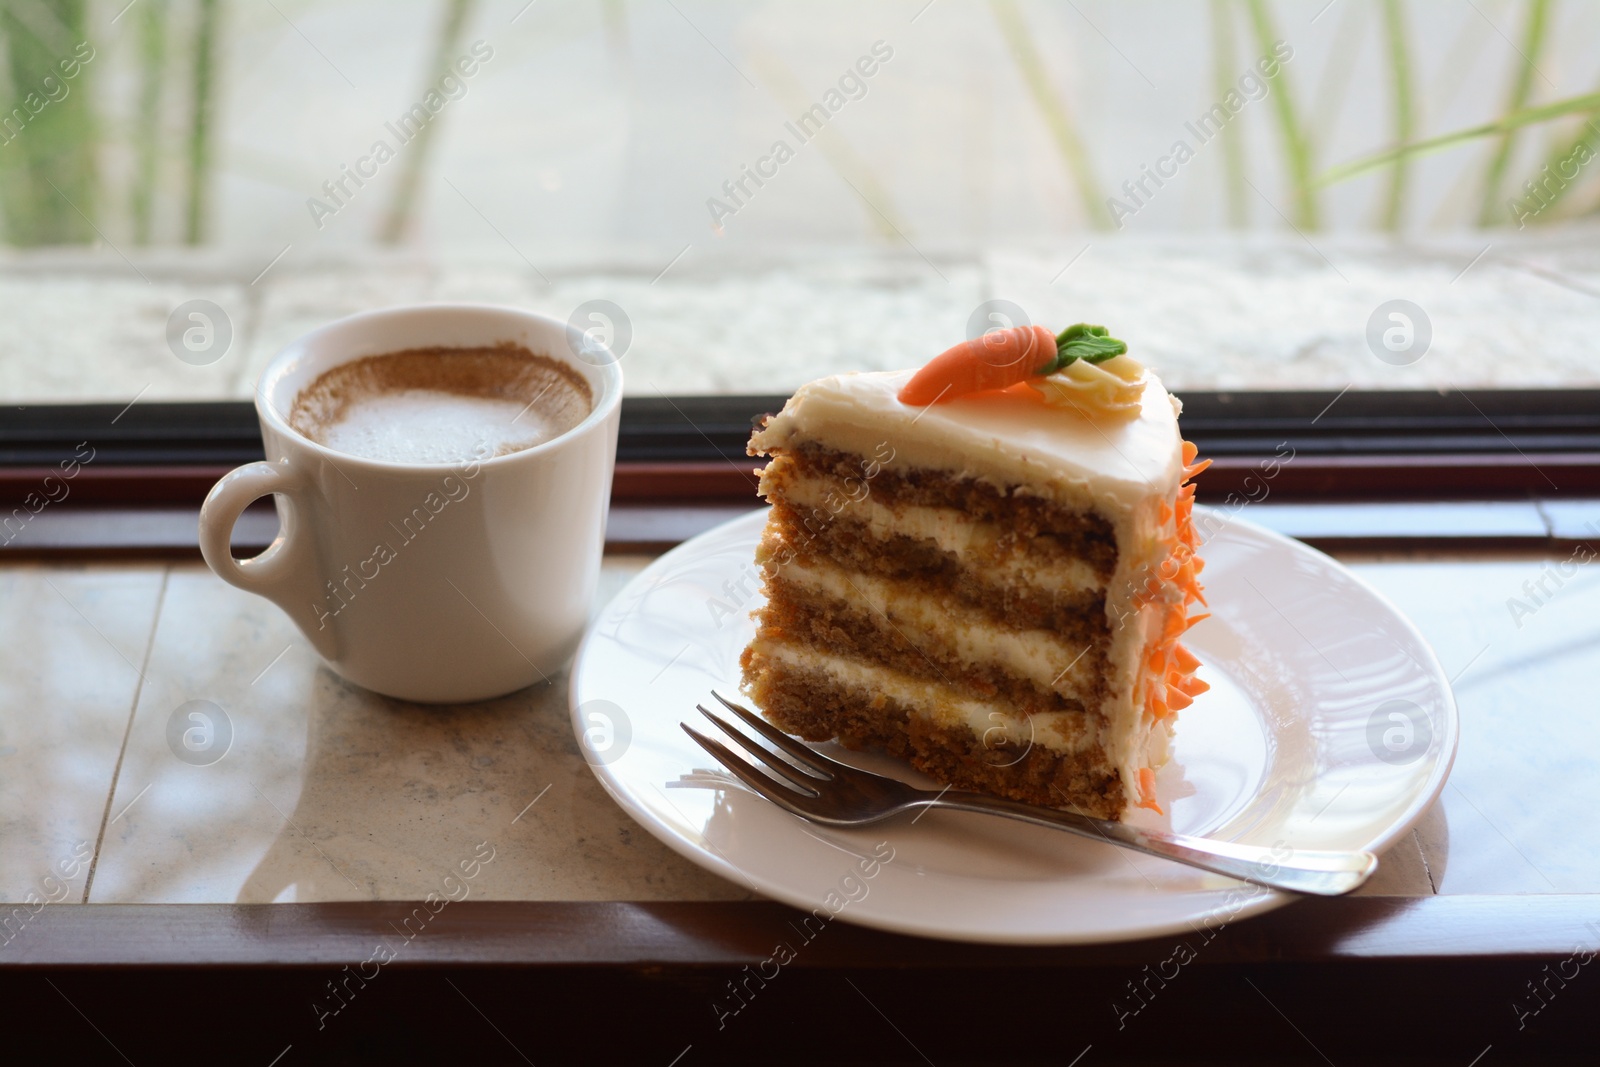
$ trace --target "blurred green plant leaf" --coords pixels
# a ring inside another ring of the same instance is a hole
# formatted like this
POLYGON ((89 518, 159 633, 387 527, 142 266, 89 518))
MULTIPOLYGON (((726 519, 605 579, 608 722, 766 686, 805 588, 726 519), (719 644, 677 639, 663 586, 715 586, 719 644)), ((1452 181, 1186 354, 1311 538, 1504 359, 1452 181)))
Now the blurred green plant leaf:
POLYGON ((1327 170, 1317 180, 1317 185, 1324 186, 1340 182, 1411 156, 1437 151, 1483 138, 1495 136, 1524 126, 1550 121, 1571 115, 1600 110, 1600 93, 1590 93, 1519 111, 1493 122, 1398 146, 1327 170))

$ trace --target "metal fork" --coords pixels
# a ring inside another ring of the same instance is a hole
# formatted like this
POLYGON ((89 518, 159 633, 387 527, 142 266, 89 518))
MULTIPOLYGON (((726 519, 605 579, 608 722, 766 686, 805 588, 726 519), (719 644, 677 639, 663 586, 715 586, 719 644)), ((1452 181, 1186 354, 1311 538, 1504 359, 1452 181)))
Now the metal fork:
POLYGON ((901 812, 935 807, 997 815, 1117 845, 1272 889, 1331 897, 1353 891, 1375 871, 1378 858, 1370 852, 1270 848, 1145 830, 1123 823, 972 792, 924 790, 837 762, 790 737, 745 708, 713 691, 713 696, 749 728, 790 758, 784 759, 703 706, 697 708, 764 767, 766 773, 685 722, 681 726, 690 737, 755 792, 797 816, 830 826, 854 826, 874 823, 901 812))

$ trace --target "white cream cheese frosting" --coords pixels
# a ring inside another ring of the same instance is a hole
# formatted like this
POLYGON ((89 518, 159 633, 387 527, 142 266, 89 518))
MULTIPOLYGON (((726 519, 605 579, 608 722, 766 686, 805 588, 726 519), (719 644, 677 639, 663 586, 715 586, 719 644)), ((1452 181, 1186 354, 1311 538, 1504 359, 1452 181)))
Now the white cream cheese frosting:
POLYGON ((1043 496, 1060 497, 1065 503, 1102 505, 1109 515, 1158 494, 1171 499, 1182 475, 1176 402, 1152 375, 1144 391, 1138 416, 1124 421, 1099 422, 1042 402, 1036 394, 1021 390, 982 393, 924 407, 904 404, 896 397, 914 371, 840 374, 807 383, 749 442, 752 455, 781 449, 794 440, 824 439, 837 448, 869 455, 884 441, 894 450, 894 465, 925 467, 1005 484, 1024 485, 1043 496))

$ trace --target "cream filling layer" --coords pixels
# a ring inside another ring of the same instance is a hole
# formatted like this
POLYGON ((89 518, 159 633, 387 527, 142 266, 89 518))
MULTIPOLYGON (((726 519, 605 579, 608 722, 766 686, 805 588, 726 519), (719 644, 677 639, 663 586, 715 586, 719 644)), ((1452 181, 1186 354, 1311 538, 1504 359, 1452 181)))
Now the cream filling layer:
POLYGON ((1087 654, 1092 646, 1074 647, 1048 630, 1004 630, 979 612, 962 605, 940 601, 892 580, 844 570, 830 563, 796 560, 781 568, 781 578, 803 588, 819 591, 852 604, 864 604, 899 630, 928 635, 940 642, 957 660, 970 663, 996 663, 1016 675, 1069 698, 1093 688, 1097 675, 1087 654))
POLYGON ((825 514, 865 523, 873 536, 882 540, 897 534, 928 542, 965 564, 979 566, 999 584, 1012 586, 1031 585, 1062 592, 1099 591, 1106 584, 1086 560, 1040 560, 1021 554, 997 558, 986 550, 997 541, 1002 531, 998 524, 976 521, 958 508, 905 505, 892 509, 869 494, 856 499, 840 493, 838 485, 825 478, 800 477, 790 480, 781 491, 781 497, 798 508, 820 510, 825 514))
POLYGON ((975 699, 942 683, 916 678, 874 664, 769 639, 758 639, 752 646, 757 653, 800 673, 818 670, 840 685, 864 691, 868 698, 879 694, 931 718, 939 726, 969 729, 993 755, 996 767, 1003 767, 1020 759, 1033 744, 1063 755, 1103 750, 1100 719, 1081 712, 1045 712, 1032 715, 1018 713, 1004 705, 975 699))

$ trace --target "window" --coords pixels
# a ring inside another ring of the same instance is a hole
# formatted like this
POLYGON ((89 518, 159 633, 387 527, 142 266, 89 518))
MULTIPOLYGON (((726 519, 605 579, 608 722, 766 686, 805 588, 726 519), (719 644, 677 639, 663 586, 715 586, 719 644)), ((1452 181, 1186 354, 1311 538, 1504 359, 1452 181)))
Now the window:
POLYGON ((12 404, 243 400, 270 354, 305 329, 351 311, 397 302, 456 299, 519 303, 611 331, 636 396, 784 392, 820 372, 916 364, 973 329, 1021 315, 1049 324, 1106 321, 1179 390, 1396 390, 1595 385, 1591 344, 1600 300, 1594 213, 1600 206, 1600 96, 1594 92, 1600 13, 1585 5, 1214 0, 1210 5, 909 1, 903 4, 414 2, 230 3, 223 0, 37 0, 0 15, 8 106, 0 148, 7 327, 0 335, 0 397, 12 404))

